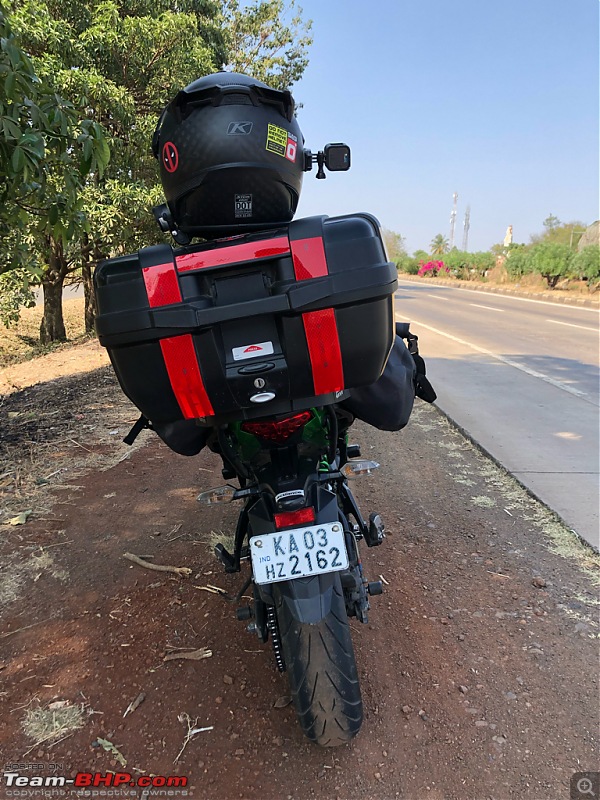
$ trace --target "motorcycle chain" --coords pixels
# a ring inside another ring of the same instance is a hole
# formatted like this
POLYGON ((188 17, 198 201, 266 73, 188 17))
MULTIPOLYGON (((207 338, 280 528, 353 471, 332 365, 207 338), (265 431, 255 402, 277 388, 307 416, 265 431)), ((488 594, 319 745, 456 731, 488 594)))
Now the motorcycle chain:
POLYGON ((274 606, 267 606, 267 626, 270 633, 272 643, 276 662, 278 670, 282 672, 286 670, 285 662, 282 650, 278 623, 274 606))

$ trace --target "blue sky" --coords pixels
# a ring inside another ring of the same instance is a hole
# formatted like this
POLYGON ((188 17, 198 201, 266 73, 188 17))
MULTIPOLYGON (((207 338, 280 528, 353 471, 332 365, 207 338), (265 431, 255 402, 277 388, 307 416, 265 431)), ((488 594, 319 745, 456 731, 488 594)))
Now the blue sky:
POLYGON ((300 0, 304 19, 312 18, 314 42, 305 76, 292 88, 296 101, 304 104, 298 118, 308 146, 315 152, 327 142, 344 141, 352 147, 352 167, 348 173, 329 173, 326 181, 316 181, 314 172, 306 174, 298 214, 340 214, 363 210, 376 214, 382 225, 404 235, 409 252, 425 247, 437 233, 449 234, 453 191, 459 193, 455 243, 461 247, 466 206, 472 207, 468 250, 486 249, 503 239, 508 225, 513 225, 515 242, 528 242, 530 235, 543 230, 543 221, 551 212, 565 222, 578 219, 589 224, 598 217, 598 0, 329 0, 300 0))

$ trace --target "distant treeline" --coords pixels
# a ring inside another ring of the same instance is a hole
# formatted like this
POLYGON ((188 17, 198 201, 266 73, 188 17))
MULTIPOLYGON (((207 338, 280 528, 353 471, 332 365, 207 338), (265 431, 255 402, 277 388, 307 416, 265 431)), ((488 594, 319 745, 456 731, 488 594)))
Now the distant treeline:
POLYGON ((399 271, 409 274, 418 274, 424 276, 451 276, 463 280, 484 280, 495 266, 504 268, 509 278, 517 281, 529 274, 537 274, 545 279, 549 288, 555 288, 560 281, 567 280, 586 281, 590 291, 596 291, 600 286, 600 246, 590 245, 577 252, 567 245, 548 242, 542 242, 533 245, 511 244, 502 255, 487 251, 471 253, 455 249, 432 260, 431 256, 422 251, 418 251, 411 257, 407 255, 401 256, 397 262, 399 271))

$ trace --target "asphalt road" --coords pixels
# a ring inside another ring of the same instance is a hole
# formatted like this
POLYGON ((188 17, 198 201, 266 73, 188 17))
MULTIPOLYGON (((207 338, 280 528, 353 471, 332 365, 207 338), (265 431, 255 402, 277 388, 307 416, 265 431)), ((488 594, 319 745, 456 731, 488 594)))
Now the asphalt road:
POLYGON ((536 496, 561 516, 579 535, 598 548, 599 524, 599 313, 597 309, 441 286, 401 282, 396 297, 396 315, 399 320, 409 320, 427 364, 428 374, 438 394, 437 405, 536 496))

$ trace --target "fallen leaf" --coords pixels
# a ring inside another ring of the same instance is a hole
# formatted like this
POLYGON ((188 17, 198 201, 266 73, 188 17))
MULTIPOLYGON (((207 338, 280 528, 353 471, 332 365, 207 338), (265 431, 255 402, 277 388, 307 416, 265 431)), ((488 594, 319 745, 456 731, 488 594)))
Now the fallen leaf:
POLYGON ((122 766, 126 767, 127 763, 125 758, 115 746, 112 742, 98 737, 97 740, 98 744, 106 751, 112 753, 122 766))
POLYGON ((26 523, 28 518, 33 512, 33 510, 27 510, 14 517, 8 521, 8 524, 15 526, 18 525, 22 525, 26 523))
POLYGON ((273 708, 284 708, 292 703, 292 696, 286 695, 277 699, 273 704, 273 708))

